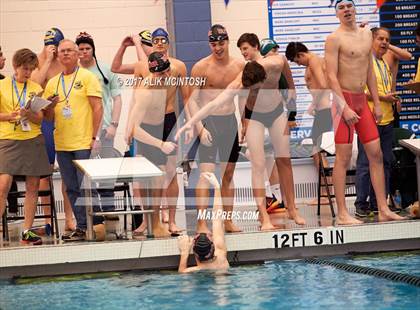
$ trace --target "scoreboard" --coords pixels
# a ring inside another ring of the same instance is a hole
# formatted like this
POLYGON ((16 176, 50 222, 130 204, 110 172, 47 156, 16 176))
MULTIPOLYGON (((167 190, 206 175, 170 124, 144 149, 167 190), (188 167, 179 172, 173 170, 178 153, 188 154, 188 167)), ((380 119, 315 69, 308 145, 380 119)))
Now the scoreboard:
MULTIPOLYGON (((419 107, 420 97, 402 88, 401 84, 409 80, 415 74, 417 61, 420 53, 416 47, 414 30, 419 20, 420 1, 397 0, 387 3, 381 8, 380 13, 374 13, 376 6, 376 0, 356 0, 357 22, 368 22, 370 27, 384 26, 390 29, 392 34, 392 44, 409 50, 414 56, 413 60, 400 62, 399 74, 397 78, 397 91, 403 99, 403 110, 400 117, 400 126, 411 130, 420 135, 420 112, 419 107)), ((284 53, 288 43, 295 41, 304 43, 311 51, 323 56, 326 37, 340 25, 336 16, 334 7, 329 7, 330 1, 326 0, 313 1, 307 0, 276 0, 270 8, 270 0, 268 2, 269 34, 280 45, 280 52, 284 53)), ((306 111, 312 99, 306 87, 304 79, 305 68, 290 63, 297 91, 298 128, 294 129, 291 134, 291 140, 300 140, 310 136, 313 119, 306 111)))

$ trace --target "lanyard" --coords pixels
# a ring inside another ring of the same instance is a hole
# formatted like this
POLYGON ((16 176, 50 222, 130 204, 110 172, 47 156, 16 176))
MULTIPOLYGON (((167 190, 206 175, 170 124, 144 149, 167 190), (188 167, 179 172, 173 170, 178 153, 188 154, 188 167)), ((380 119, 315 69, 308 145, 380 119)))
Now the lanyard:
MULTIPOLYGON (((27 82, 24 83, 24 86, 19 96, 19 90, 18 90, 15 78, 13 76, 12 80, 12 84, 17 97, 20 108, 24 108, 25 104, 26 95, 27 87, 27 82)), ((14 97, 12 93, 12 97, 13 107, 13 109, 15 105, 14 102, 14 97)))
POLYGON ((76 70, 73 77, 70 87, 67 93, 66 92, 64 77, 64 75, 65 74, 61 73, 60 78, 57 84, 56 91, 57 94, 58 92, 58 86, 61 80, 62 87, 65 98, 64 100, 66 101, 67 105, 69 104, 69 100, 68 99, 73 88, 76 77, 79 70, 79 66, 77 66, 76 70))
POLYGON ((385 93, 387 93, 391 91, 390 86, 389 76, 388 74, 389 70, 388 70, 386 62, 383 60, 379 60, 374 56, 375 61, 381 76, 381 80, 384 90, 385 93), (379 61, 383 62, 384 66, 383 67, 383 71, 379 61))

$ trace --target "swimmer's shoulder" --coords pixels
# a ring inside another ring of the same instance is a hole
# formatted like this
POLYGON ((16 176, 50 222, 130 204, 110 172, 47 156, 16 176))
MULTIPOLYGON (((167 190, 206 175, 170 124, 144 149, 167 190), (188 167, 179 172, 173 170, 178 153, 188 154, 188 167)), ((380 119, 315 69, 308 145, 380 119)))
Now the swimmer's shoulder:
POLYGON ((206 71, 207 68, 210 64, 210 56, 207 56, 207 57, 200 59, 197 63, 196 62, 192 68, 192 72, 191 70, 192 75, 203 75, 206 71))

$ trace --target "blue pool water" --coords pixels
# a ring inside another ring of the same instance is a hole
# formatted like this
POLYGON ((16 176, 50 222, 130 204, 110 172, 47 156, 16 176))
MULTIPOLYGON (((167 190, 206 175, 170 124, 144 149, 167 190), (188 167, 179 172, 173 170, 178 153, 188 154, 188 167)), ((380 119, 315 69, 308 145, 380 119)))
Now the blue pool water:
MULTIPOLYGON (((211 273, 201 273, 182 275, 172 272, 123 273, 118 276, 98 279, 28 284, 16 284, 9 282, 0 282, 0 309, 151 309, 274 309, 420 309, 420 288, 413 286, 364 275, 351 273, 324 266, 308 264, 300 260, 270 262, 260 265, 232 267, 227 275, 219 275, 211 273)), ((328 259, 420 276, 420 253, 404 254, 330 258, 328 259)))

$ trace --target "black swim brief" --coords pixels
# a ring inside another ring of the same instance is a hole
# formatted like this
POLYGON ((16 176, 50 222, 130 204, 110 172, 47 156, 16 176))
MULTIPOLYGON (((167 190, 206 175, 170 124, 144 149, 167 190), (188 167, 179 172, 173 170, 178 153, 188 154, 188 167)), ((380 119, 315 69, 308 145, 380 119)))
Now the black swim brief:
POLYGON ((200 163, 216 163, 216 157, 218 152, 220 161, 221 162, 237 162, 240 150, 239 143, 237 120, 234 113, 229 115, 211 115, 202 121, 205 128, 209 131, 212 136, 212 146, 208 147, 200 143, 199 150, 199 155, 200 163))
POLYGON ((273 124, 276 119, 284 112, 284 107, 280 104, 272 111, 263 113, 259 112, 256 112, 249 109, 245 106, 245 118, 247 119, 251 119, 259 122, 263 124, 265 127, 270 128, 273 124))

